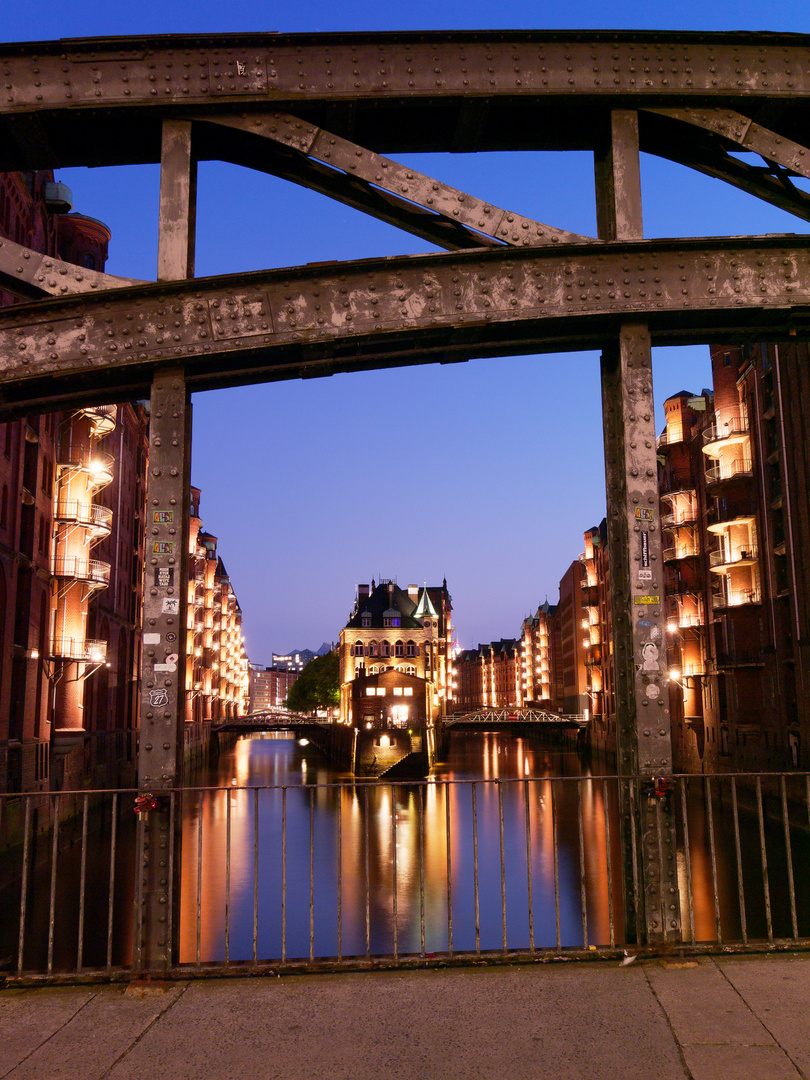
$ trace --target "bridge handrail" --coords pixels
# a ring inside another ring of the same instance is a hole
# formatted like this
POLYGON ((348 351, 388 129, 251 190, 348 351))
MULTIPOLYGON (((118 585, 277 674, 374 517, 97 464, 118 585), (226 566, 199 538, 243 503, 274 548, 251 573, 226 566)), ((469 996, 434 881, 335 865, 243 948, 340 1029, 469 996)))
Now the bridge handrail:
POLYGON ((477 710, 472 712, 459 715, 454 715, 443 718, 443 722, 446 727, 461 723, 485 722, 492 723, 562 723, 572 725, 585 726, 588 722, 583 714, 567 714, 550 712, 546 710, 528 709, 506 709, 477 710))

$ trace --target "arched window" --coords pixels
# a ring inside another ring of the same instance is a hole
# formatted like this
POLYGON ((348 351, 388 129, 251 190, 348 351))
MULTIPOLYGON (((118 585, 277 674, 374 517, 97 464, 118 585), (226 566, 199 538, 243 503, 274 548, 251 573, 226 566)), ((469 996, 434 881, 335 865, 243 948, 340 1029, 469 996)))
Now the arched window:
POLYGON ((404 643, 400 640, 395 643, 394 651, 394 655, 398 657, 404 656, 404 643))
POLYGON ((381 651, 380 655, 383 657, 388 657, 391 655, 390 644, 388 641, 383 641, 381 645, 381 651))
POLYGON ((414 641, 408 640, 406 648, 406 655, 409 657, 414 657, 417 655, 418 651, 417 647, 414 641))
POLYGON ((364 647, 362 642, 356 642, 354 648, 354 655, 361 657, 364 655, 364 647))
POLYGON ((405 673, 409 675, 416 676, 416 668, 412 665, 407 665, 405 668, 405 673))
POLYGON ((375 641, 369 642, 367 654, 370 657, 377 657, 379 654, 378 643, 375 641))

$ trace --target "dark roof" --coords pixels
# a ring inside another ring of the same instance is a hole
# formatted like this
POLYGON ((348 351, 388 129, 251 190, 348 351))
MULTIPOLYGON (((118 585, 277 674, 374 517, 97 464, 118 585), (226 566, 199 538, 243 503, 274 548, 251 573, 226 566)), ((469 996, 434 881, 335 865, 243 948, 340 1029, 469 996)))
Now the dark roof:
POLYGON ((400 629, 422 629, 421 623, 412 616, 417 606, 410 598, 407 592, 392 583, 389 595, 389 583, 382 583, 374 588, 370 595, 358 608, 346 625, 346 629, 363 629, 363 612, 371 615, 370 627, 383 629, 383 616, 386 611, 393 609, 400 613, 400 629))

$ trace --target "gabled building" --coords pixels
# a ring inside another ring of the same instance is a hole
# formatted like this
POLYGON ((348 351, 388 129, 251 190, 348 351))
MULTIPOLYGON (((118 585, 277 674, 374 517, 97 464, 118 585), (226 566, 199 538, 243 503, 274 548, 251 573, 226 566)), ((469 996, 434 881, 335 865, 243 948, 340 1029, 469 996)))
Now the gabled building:
POLYGON ((407 590, 399 588, 394 580, 381 579, 380 584, 359 584, 352 614, 340 635, 341 721, 359 726, 413 727, 430 725, 445 712, 450 691, 448 650, 451 639, 451 599, 445 582, 435 587, 409 585, 407 590), (375 708, 369 706, 372 688, 375 708))

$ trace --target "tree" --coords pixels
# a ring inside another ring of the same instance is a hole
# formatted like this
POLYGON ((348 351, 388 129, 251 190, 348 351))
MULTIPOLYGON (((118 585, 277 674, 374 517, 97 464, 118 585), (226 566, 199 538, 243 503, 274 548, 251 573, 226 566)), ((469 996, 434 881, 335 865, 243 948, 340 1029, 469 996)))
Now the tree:
POLYGON ((285 704, 290 710, 298 712, 309 712, 319 708, 333 707, 339 705, 339 658, 337 652, 331 652, 324 655, 315 657, 306 665, 298 678, 291 688, 285 700, 285 704))

